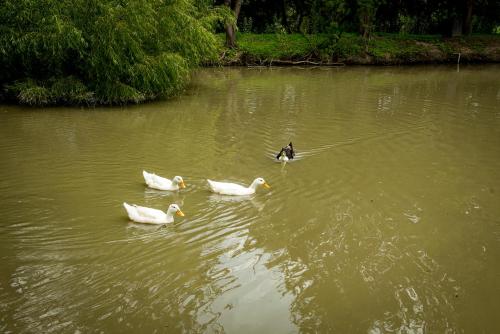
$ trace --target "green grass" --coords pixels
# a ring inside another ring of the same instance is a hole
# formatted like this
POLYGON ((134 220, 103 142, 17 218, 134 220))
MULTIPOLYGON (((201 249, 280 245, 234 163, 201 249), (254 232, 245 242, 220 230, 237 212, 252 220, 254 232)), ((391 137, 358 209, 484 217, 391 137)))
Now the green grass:
POLYGON ((416 41, 431 42, 438 41, 442 39, 442 35, 426 35, 406 34, 402 34, 388 33, 378 32, 374 34, 377 37, 381 37, 390 39, 394 40, 409 41, 416 41))
MULTIPOLYGON (((457 38, 444 38, 438 35, 421 35, 376 33, 367 41, 357 34, 349 33, 343 33, 339 39, 328 35, 276 34, 261 34, 241 33, 237 35, 238 48, 234 50, 225 50, 225 58, 222 63, 239 64, 270 64, 277 60, 285 60, 289 61, 308 60, 324 63, 338 62, 372 64, 392 64, 441 62, 452 61, 456 58, 456 53, 466 51, 465 61, 499 61, 500 57, 500 35, 475 35, 457 38)), ((220 33, 219 38, 221 50, 224 49, 225 36, 220 33)))
MULTIPOLYGON (((259 58, 266 59, 275 59, 292 58, 298 56, 302 56, 306 54, 310 51, 310 42, 304 35, 298 34, 291 34, 287 35, 281 34, 246 34, 238 34, 237 39, 238 49, 243 52, 247 53, 259 58)), ((222 34, 218 34, 222 46, 225 40, 225 36, 222 34)))
MULTIPOLYGON (((362 42, 359 36, 354 34, 343 34, 342 38, 336 44, 329 44, 327 35, 278 34, 277 34, 252 34, 246 33, 237 35, 238 50, 226 50, 227 56, 232 57, 237 56, 238 53, 242 53, 258 61, 286 60, 301 59, 311 57, 315 59, 319 58, 325 61, 330 61, 326 58, 331 58, 331 55, 348 56, 358 54, 363 48, 362 42)), ((224 48, 225 36, 221 33, 219 37, 221 48, 224 48)))
POLYGON ((415 42, 415 40, 403 39, 398 39, 383 37, 375 37, 370 40, 369 45, 368 53, 373 56, 378 58, 389 59, 387 58, 406 59, 410 60, 414 57, 424 51, 425 47, 421 44, 420 45, 415 42))

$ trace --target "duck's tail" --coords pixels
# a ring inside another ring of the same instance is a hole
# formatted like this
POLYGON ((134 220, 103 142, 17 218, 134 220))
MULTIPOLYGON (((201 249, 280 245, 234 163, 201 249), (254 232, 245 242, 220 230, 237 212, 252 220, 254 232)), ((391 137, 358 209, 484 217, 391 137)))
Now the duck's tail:
POLYGON ((152 180, 154 175, 153 173, 149 173, 143 170, 143 175, 145 182, 148 186, 152 183, 152 180))
POLYGON ((132 212, 134 207, 130 205, 125 202, 124 201, 123 205, 129 216, 129 218, 132 212))
POLYGON ((213 190, 214 190, 214 184, 212 180, 208 179, 207 180, 208 184, 210 189, 213 190))
POLYGON ((284 149, 283 147, 277 155, 276 158, 278 160, 280 160, 280 158, 282 154, 282 153, 284 150, 284 149))

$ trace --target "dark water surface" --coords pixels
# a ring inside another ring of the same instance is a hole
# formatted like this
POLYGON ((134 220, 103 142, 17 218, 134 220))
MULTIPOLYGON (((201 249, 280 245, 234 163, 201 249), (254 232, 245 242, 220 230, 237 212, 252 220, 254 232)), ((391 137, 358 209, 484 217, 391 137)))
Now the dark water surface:
POLYGON ((124 108, 56 108, 38 109, 0 105, 0 333, 91 333, 96 332, 191 333, 195 332, 260 333, 500 333, 500 285, 500 65, 465 67, 399 67, 200 69, 187 93, 174 100, 124 108), (187 216, 164 228, 129 223, 122 206, 123 201, 164 209, 171 203, 178 203, 187 216), (205 178, 248 183, 261 175, 273 188, 242 199, 212 195, 207 189, 205 178), (183 175, 188 187, 177 194, 146 189, 140 173, 143 169, 168 177, 183 175), (291 139, 299 153, 298 159, 284 166, 273 161, 273 154, 291 139))

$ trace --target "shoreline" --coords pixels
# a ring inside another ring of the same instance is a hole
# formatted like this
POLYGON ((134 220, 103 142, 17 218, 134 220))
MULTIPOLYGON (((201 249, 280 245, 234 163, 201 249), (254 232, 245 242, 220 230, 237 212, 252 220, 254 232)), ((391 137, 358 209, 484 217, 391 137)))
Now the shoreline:
MULTIPOLYGON (((451 64, 500 64, 500 35, 475 35, 464 37, 445 38, 435 35, 418 35, 374 34, 370 40, 364 40, 358 34, 345 33, 334 39, 327 35, 280 34, 243 34, 237 36, 238 48, 230 49, 224 46, 225 35, 217 34, 219 57, 202 63, 198 67, 228 67, 237 66, 252 67, 256 66, 275 67, 319 67, 356 66, 399 66, 451 64)), ((46 83, 29 80, 10 86, 4 83, 0 92, 0 103, 37 106, 71 105, 76 106, 123 105, 154 101, 161 99, 162 94, 147 96, 142 100, 123 101, 111 103, 103 103, 76 78, 69 76, 60 80, 59 85, 57 80, 49 87, 46 83), (60 88, 54 90, 55 85, 60 88)), ((180 91, 169 94, 170 97, 183 93, 180 91)))
POLYGON ((237 49, 228 49, 221 45, 220 52, 221 56, 217 62, 205 64, 205 66, 330 66, 365 65, 376 66, 395 65, 440 64, 464 64, 475 63, 479 64, 500 63, 500 35, 477 35, 462 37, 445 38, 433 35, 416 35, 376 34, 368 41, 363 40, 359 35, 346 33, 334 42, 330 42, 326 35, 274 34, 238 34, 238 44, 237 49))

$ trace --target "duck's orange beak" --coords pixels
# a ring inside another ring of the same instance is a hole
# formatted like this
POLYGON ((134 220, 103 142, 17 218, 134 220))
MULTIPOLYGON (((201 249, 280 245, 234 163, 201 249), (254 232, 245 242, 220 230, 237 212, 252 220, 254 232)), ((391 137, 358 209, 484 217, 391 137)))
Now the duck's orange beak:
POLYGON ((184 217, 186 215, 180 210, 179 209, 176 213, 177 217, 178 216, 184 217))
POLYGON ((182 188, 186 188, 186 186, 183 180, 182 180, 180 184, 181 189, 182 188))
POLYGON ((263 185, 263 187, 267 188, 265 189, 269 189, 272 187, 270 185, 265 182, 263 185))

